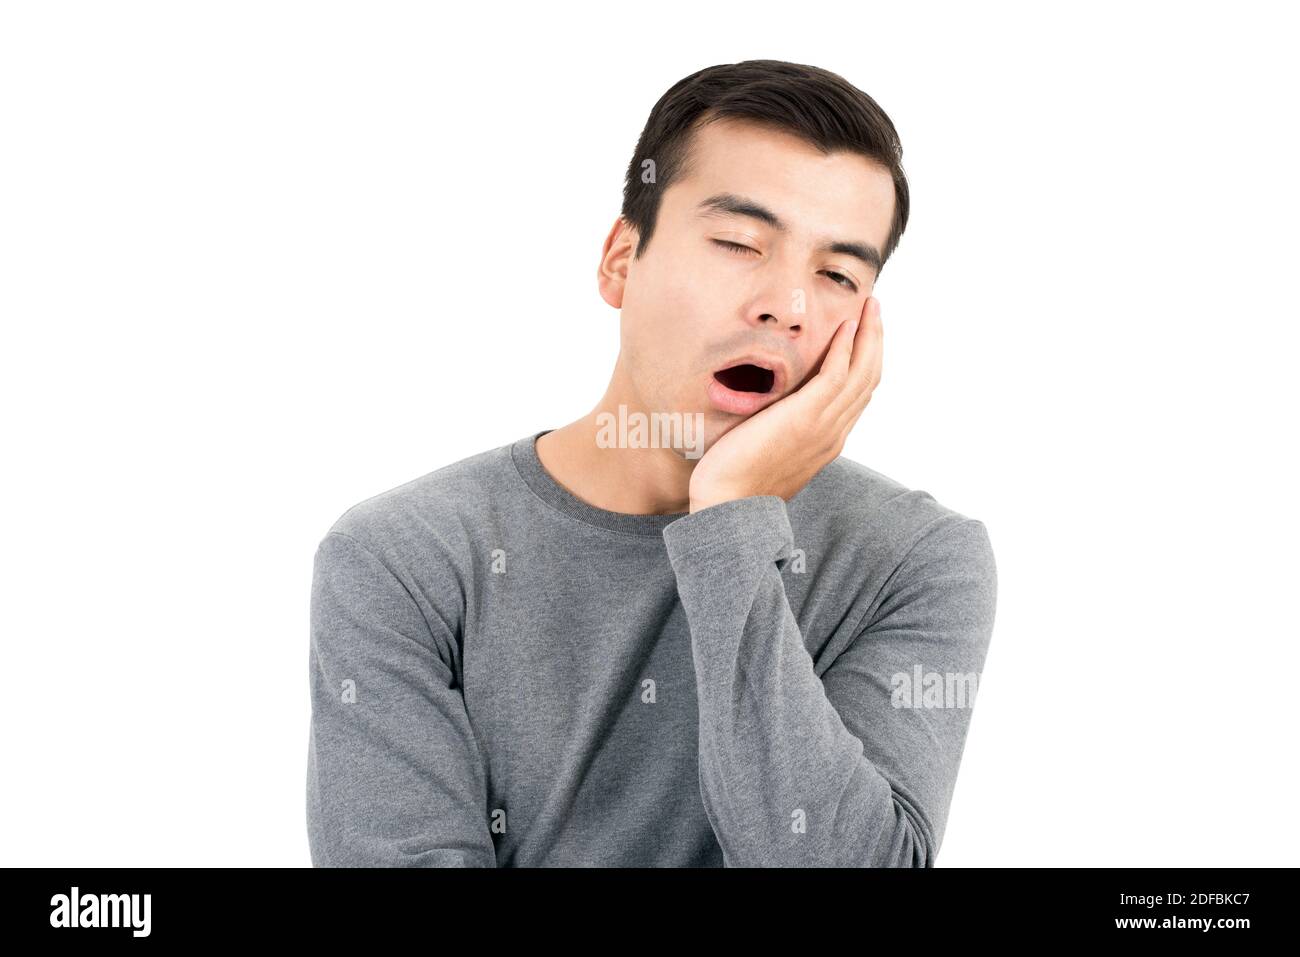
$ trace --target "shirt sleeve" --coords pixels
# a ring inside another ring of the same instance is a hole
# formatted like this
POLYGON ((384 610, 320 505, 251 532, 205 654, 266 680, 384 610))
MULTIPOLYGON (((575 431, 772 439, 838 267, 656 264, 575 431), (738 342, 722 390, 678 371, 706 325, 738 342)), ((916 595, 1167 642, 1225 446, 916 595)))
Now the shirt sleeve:
MULTIPOLYGON (((940 845, 971 714, 974 690, 991 638, 996 597, 996 568, 984 524, 962 517, 933 525, 906 553, 877 596, 864 596, 867 607, 845 623, 848 641, 819 677, 787 599, 782 574, 792 555, 792 533, 783 499, 756 495, 708 507, 669 524, 663 533, 691 633, 699 701, 699 776, 702 800, 728 866, 932 867, 940 845)), ((863 590, 862 580, 844 587, 863 590)))
POLYGON ((488 826, 485 769, 455 677, 452 630, 436 613, 426 615, 402 581, 373 552, 349 535, 331 531, 320 543, 315 554, 311 598, 309 671, 311 711, 307 777, 307 826, 312 864, 317 867, 496 867, 495 852, 488 826))

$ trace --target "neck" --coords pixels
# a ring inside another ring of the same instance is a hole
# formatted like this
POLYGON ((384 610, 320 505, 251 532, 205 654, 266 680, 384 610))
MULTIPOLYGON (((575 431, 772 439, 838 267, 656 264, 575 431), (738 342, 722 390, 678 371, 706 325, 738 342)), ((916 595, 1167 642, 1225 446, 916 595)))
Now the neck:
POLYGON ((618 419, 620 403, 629 417, 635 412, 649 413, 627 388, 621 388, 617 371, 603 397, 592 410, 579 419, 540 437, 536 444, 537 457, 552 478, 581 500, 594 507, 626 514, 675 514, 689 511, 689 485, 696 461, 671 448, 602 447, 599 441, 602 412, 618 419))

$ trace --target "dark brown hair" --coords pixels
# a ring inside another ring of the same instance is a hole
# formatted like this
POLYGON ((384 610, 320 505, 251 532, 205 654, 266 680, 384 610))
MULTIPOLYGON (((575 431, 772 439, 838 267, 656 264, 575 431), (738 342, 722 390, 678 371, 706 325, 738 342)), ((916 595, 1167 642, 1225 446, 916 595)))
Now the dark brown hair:
POLYGON ((751 60, 705 68, 675 83, 653 106, 627 170, 621 216, 639 232, 634 258, 640 258, 653 234, 662 192, 691 171, 693 133, 703 124, 727 117, 761 123, 797 136, 826 153, 845 149, 876 161, 891 172, 895 189, 895 208, 890 231, 880 258, 886 263, 902 237, 909 215, 909 187, 901 164, 902 146, 892 121, 872 98, 836 74, 816 67, 774 60, 751 60), (642 182, 643 162, 648 159, 654 162, 654 183, 642 182))

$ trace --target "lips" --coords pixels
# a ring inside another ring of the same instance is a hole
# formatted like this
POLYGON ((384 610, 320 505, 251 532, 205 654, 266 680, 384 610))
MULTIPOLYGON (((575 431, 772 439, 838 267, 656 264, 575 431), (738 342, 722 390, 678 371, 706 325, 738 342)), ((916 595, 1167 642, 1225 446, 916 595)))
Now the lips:
POLYGON ((707 390, 709 399, 718 410, 739 415, 749 415, 776 399, 784 389, 786 378, 785 366, 778 360, 763 356, 750 356, 738 357, 714 372, 707 390))

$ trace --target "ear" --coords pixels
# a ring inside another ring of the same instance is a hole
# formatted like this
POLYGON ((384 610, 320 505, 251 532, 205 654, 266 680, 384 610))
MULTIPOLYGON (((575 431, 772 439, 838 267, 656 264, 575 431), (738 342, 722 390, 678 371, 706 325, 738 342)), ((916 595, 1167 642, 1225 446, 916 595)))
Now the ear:
POLYGON ((613 308, 621 309, 632 255, 638 240, 637 230, 620 216, 616 220, 604 243, 598 269, 598 288, 603 299, 613 308))

